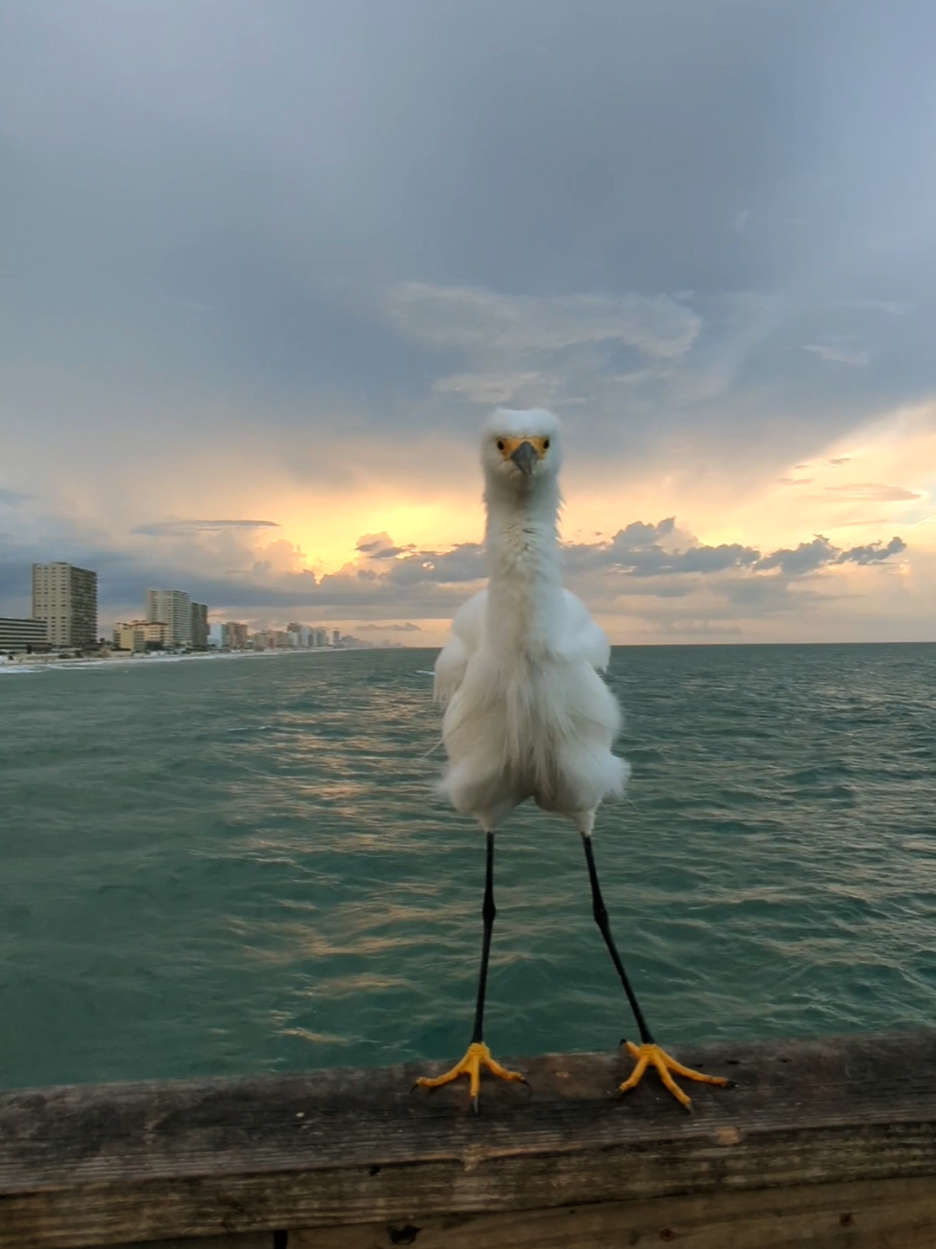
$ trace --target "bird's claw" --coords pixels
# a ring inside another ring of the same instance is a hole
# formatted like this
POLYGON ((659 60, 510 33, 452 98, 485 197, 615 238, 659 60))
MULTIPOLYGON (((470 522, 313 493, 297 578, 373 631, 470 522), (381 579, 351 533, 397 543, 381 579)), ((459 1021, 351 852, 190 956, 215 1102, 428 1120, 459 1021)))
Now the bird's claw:
POLYGON ((669 1092, 691 1113, 692 1109, 690 1097, 674 1082, 673 1074, 702 1083, 725 1087, 730 1087, 733 1083, 726 1078, 713 1076, 688 1068, 670 1056, 657 1045, 652 1043, 644 1043, 639 1046, 629 1041, 625 1041, 626 1048, 636 1060, 636 1065, 629 1078, 620 1085, 618 1092, 622 1095, 637 1086, 650 1064, 656 1069, 662 1082, 669 1092))
POLYGON ((527 1083, 521 1073, 508 1070, 502 1066, 493 1058, 487 1045, 482 1042, 473 1042, 460 1062, 447 1072, 437 1077, 418 1077, 416 1087, 435 1088, 451 1082, 463 1075, 468 1075, 470 1082, 470 1094, 473 1111, 478 1112, 482 1066, 497 1078, 507 1081, 527 1083))

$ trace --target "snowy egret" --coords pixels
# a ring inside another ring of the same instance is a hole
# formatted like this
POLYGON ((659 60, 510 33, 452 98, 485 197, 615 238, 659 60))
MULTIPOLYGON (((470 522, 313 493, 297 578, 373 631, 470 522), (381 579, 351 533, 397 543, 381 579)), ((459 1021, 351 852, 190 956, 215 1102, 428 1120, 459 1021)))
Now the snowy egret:
POLYGON ((482 1067, 503 1080, 523 1080, 496 1062, 484 1040, 484 1005, 494 917, 493 873, 495 830, 514 808, 531 797, 540 808, 569 818, 582 836, 591 889, 593 912, 635 1017, 642 1044, 627 1043, 637 1065, 619 1091, 633 1089, 651 1064, 672 1094, 687 1108, 691 1102, 671 1074, 711 1084, 731 1083, 684 1067, 655 1044, 614 943, 595 867, 592 840, 596 811, 604 798, 623 793, 630 766, 610 750, 620 727, 620 707, 600 675, 610 661, 610 643, 583 603, 562 586, 558 540, 560 433, 558 420, 546 410, 515 411, 499 409, 483 431, 481 459, 485 477, 486 547, 489 566, 489 587, 466 602, 453 618, 452 637, 435 662, 435 695, 444 702, 443 739, 449 762, 441 786, 457 810, 475 816, 486 836, 486 877, 483 907, 483 940, 473 1036, 465 1057, 446 1074, 417 1081, 430 1089, 468 1075, 473 1108, 477 1111, 482 1067))

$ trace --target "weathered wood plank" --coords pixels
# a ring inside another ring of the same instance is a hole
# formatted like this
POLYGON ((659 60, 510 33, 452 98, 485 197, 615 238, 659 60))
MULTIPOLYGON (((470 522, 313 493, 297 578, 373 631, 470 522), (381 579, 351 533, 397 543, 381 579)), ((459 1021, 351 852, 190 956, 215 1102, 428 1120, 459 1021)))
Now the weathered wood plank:
POLYGON ((692 1088, 696 1114, 689 1116, 650 1078, 623 1102, 611 1095, 631 1064, 623 1054, 548 1056, 520 1062, 532 1087, 486 1082, 480 1117, 471 1116, 464 1087, 410 1091, 417 1068, 321 1072, 268 1079, 33 1090, 0 1097, 0 1246, 4 1249, 43 1249, 302 1227, 418 1220, 725 1191, 935 1175, 936 1171, 936 1032, 682 1050, 680 1059, 738 1080, 737 1089, 692 1088))
MULTIPOLYGON (((169 1240, 147 1241, 144 1249, 275 1249, 273 1231, 259 1233, 244 1233, 207 1237, 195 1236, 169 1240)), ((127 1242, 119 1245, 110 1246, 109 1249, 138 1249, 139 1242, 127 1242)))
POLYGON ((639 1244, 676 1243, 683 1249, 817 1249, 931 1249, 936 1242, 936 1186, 929 1177, 846 1184, 823 1184, 747 1192, 718 1192, 710 1194, 478 1216, 460 1216, 406 1223, 313 1229, 289 1233, 288 1249, 389 1249, 406 1244, 422 1249, 627 1249, 639 1244))

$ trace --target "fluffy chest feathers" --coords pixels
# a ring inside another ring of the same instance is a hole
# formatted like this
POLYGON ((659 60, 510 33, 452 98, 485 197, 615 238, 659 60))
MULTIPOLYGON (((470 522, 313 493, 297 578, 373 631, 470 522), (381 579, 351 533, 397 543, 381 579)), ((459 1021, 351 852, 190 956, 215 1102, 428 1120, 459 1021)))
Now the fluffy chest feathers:
POLYGON ((571 815, 594 810, 605 796, 622 790, 629 769, 610 749, 621 723, 617 702, 597 672, 608 665, 608 641, 581 601, 562 588, 557 527, 560 499, 555 469, 534 477, 556 437, 558 427, 545 425, 537 434, 521 430, 497 434, 485 449, 487 522, 486 543, 490 574, 488 589, 467 602, 453 621, 453 636, 436 663, 436 693, 447 705, 443 722, 443 739, 450 763, 441 786, 458 810, 474 814, 489 829, 515 806, 531 797, 543 808, 571 815), (515 473, 507 459, 521 464, 515 473))
POLYGON ((620 726, 620 708, 595 668, 606 666, 609 650, 606 639, 581 602, 559 585, 558 576, 544 576, 534 550, 523 540, 507 544, 516 562, 509 576, 492 576, 488 590, 469 601, 454 620, 454 637, 437 662, 437 692, 448 701, 443 723, 443 738, 450 763, 442 786, 457 809, 474 814, 485 823, 492 822, 529 797, 543 808, 568 814, 593 810, 606 795, 622 791, 628 766, 610 752, 620 726))

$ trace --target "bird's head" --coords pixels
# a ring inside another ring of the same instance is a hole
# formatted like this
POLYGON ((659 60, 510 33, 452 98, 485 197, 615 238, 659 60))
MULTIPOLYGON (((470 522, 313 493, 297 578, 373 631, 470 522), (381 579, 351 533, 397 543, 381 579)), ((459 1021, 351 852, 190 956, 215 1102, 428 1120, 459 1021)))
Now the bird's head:
POLYGON ((559 422, 553 414, 543 409, 519 410, 497 409, 486 424, 483 435, 481 458, 488 486, 504 491, 525 494, 547 483, 555 483, 561 462, 559 422))

